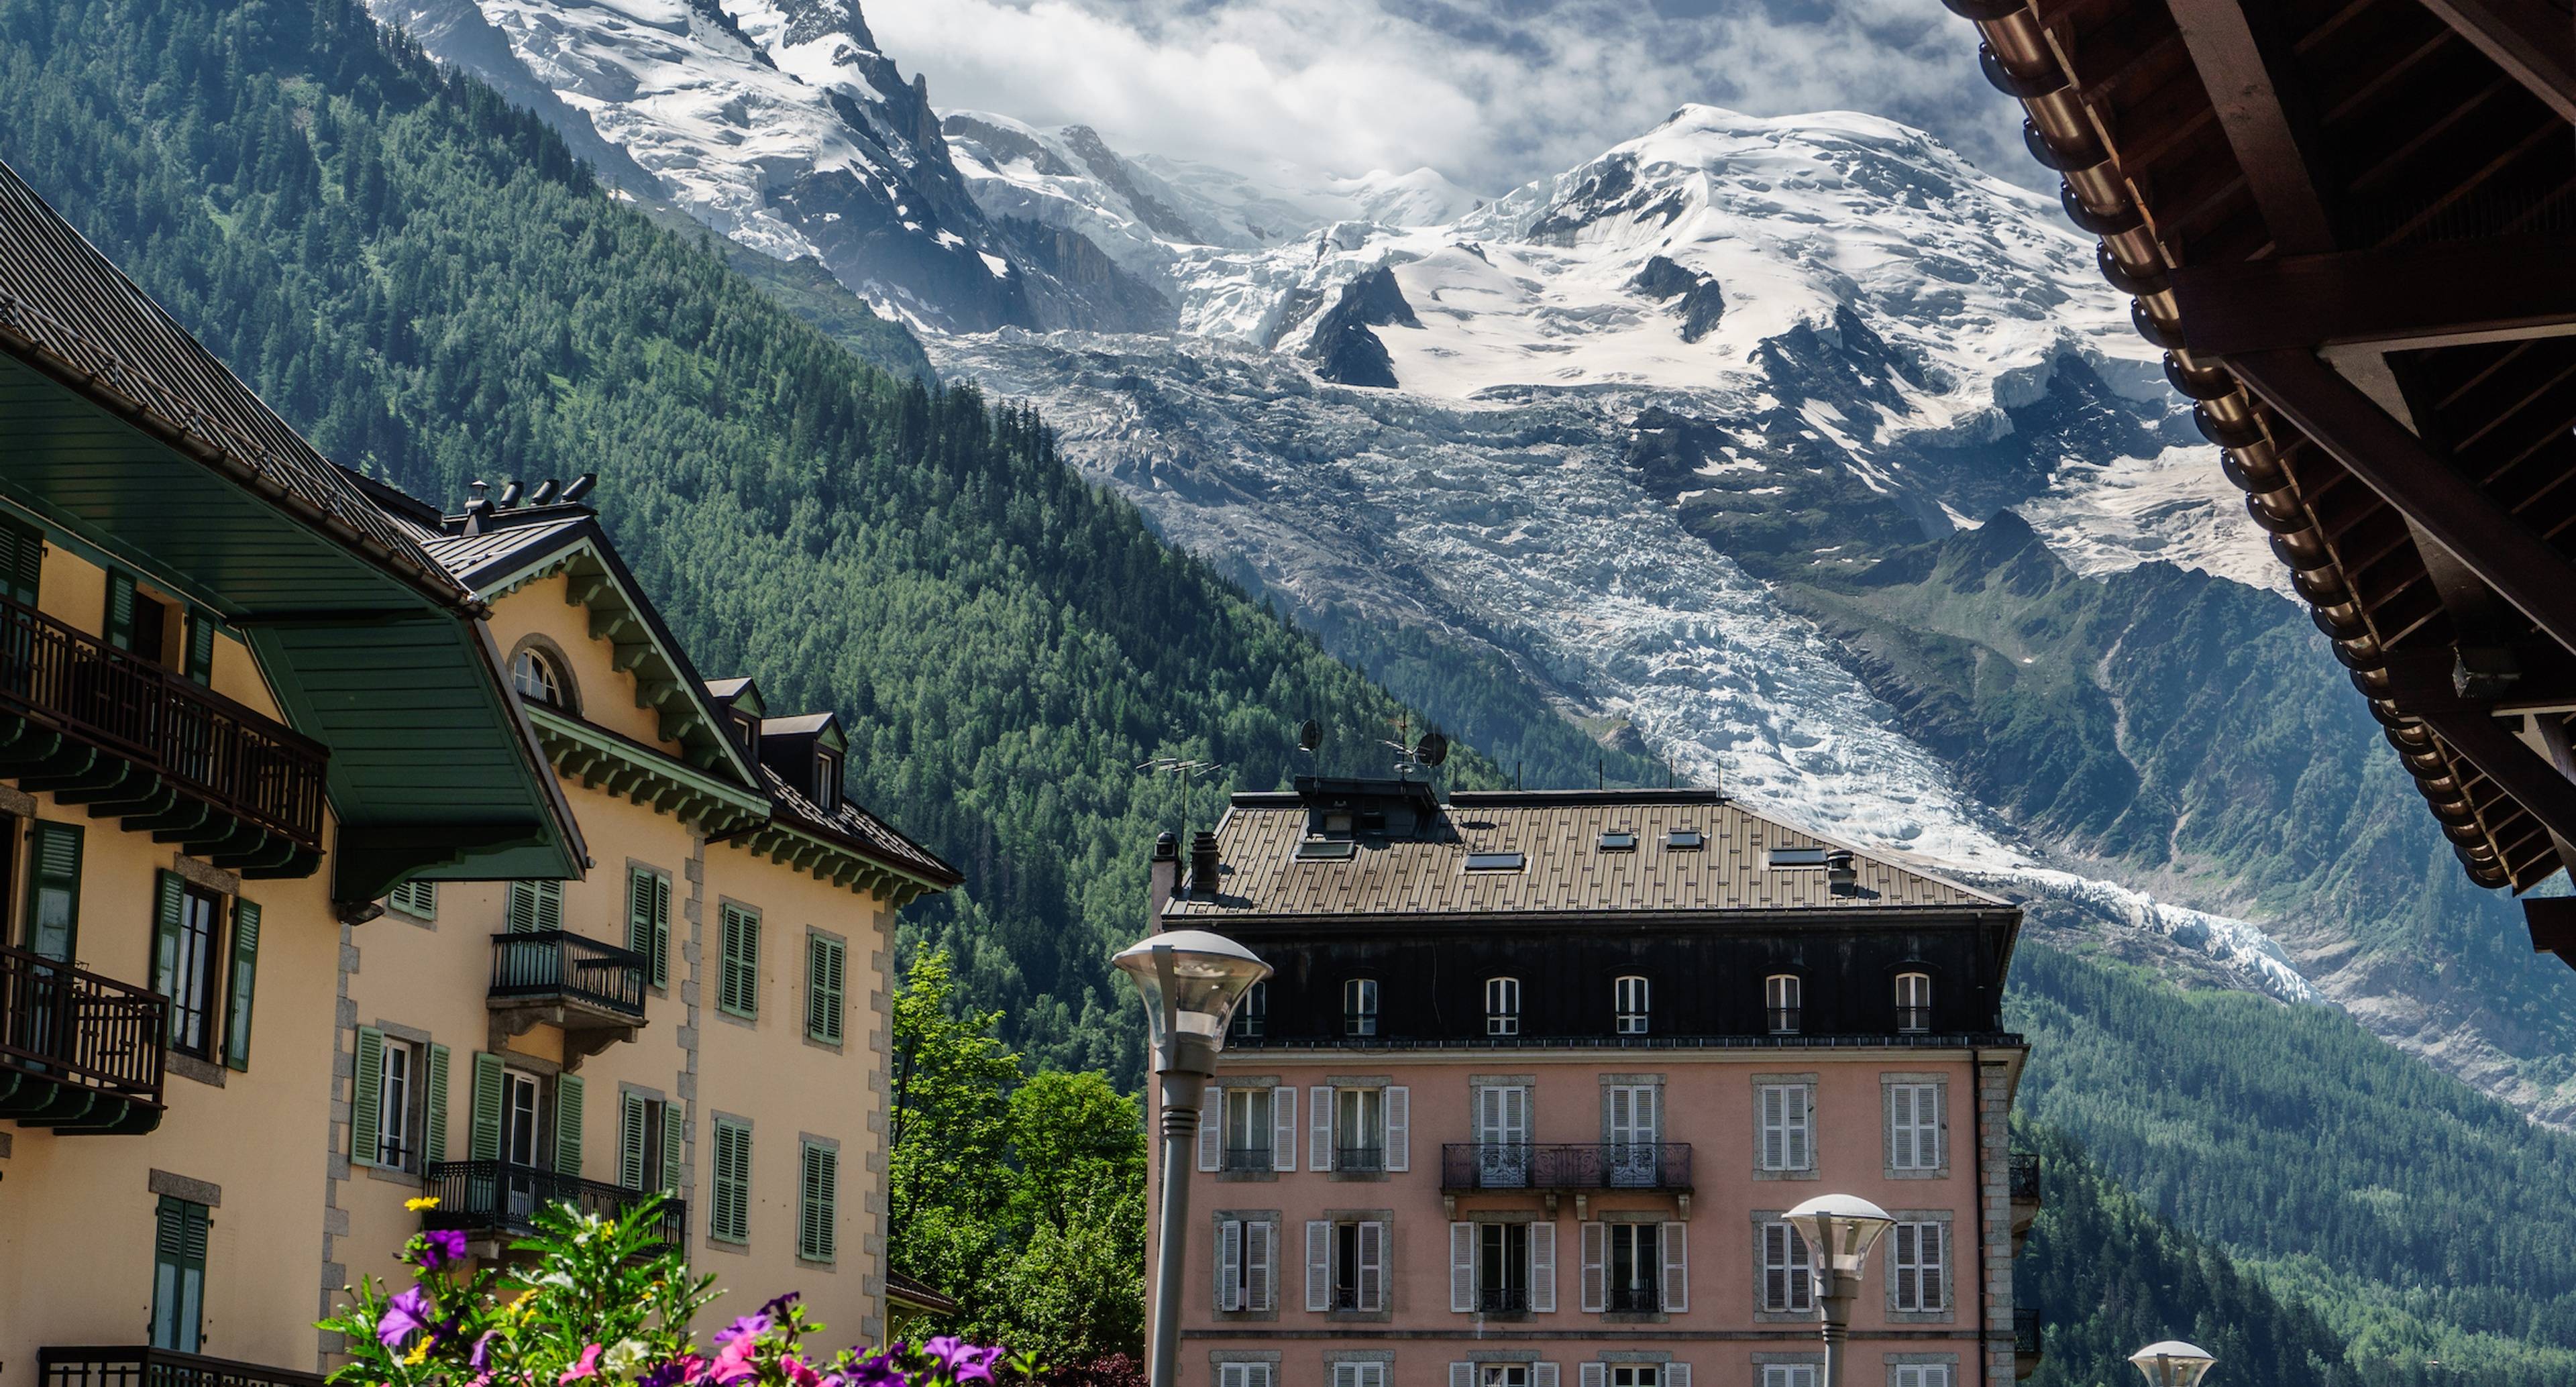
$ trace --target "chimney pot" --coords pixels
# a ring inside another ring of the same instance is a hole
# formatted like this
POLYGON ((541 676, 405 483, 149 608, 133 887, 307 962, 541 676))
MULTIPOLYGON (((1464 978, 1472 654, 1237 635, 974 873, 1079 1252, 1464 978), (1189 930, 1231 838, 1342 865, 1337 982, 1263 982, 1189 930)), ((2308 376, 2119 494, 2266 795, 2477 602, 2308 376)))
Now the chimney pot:
POLYGON ((1192 894, 1213 898, 1220 893, 1221 860, 1217 837, 1213 832, 1202 830, 1193 834, 1190 855, 1190 889, 1192 894))
POLYGON ((1163 913, 1169 901, 1177 891, 1180 862, 1178 840, 1174 834, 1166 832, 1160 834, 1154 845, 1149 865, 1149 904, 1148 933, 1160 932, 1163 913))

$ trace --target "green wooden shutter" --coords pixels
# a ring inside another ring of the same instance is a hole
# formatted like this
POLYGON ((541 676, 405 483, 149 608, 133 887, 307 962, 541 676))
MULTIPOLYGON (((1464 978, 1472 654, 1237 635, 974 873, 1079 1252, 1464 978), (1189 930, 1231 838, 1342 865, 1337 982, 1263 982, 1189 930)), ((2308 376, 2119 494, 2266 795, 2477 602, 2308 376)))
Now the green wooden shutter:
POLYGON ((812 1261, 833 1261, 836 1249, 837 1185, 837 1150, 807 1142, 802 1145, 799 1256, 812 1261))
POLYGON ((656 988, 667 988, 669 980, 669 925, 670 885, 668 877, 643 868, 630 869, 628 948, 645 960, 648 982, 656 988))
POLYGON ((191 609, 188 616, 185 674, 187 678, 202 685, 211 685, 216 623, 212 615, 200 609, 191 609))
POLYGON ((80 825, 39 820, 32 823, 32 848, 25 930, 26 946, 35 953, 56 961, 71 962, 75 958, 84 828, 80 825))
POLYGON ((719 1118, 715 1125, 715 1162, 713 1207, 710 1214, 709 1237, 736 1243, 747 1243, 747 1205, 751 1132, 745 1127, 719 1118))
POLYGON ((471 1107, 470 1160, 497 1161, 501 1155, 503 1103, 503 1063, 499 1055, 478 1051, 473 1057, 471 1107))
POLYGON ((621 1104, 619 1185, 625 1189, 638 1190, 645 1188, 645 1169, 647 1153, 647 1103, 640 1095, 624 1093, 621 1104))
POLYGON ((228 993, 229 1011, 227 1020, 225 1062, 230 1069, 246 1071, 249 1059, 261 914, 260 906, 248 900, 238 900, 234 910, 233 942, 228 993))
POLYGON ((669 983, 669 962, 671 951, 671 905, 672 886, 669 877, 658 875, 653 876, 654 898, 652 908, 653 934, 652 957, 652 981, 656 987, 667 987, 669 983))
POLYGON ((152 1347, 193 1354, 201 1349, 203 1294, 209 1221, 207 1206, 163 1195, 156 1212, 154 1301, 152 1315, 152 1347))
POLYGON ((664 1188, 676 1194, 682 1191, 680 1172, 682 1160, 682 1110, 677 1103, 666 1102, 661 1105, 661 1115, 663 1158, 662 1175, 664 1188))
POLYGON ((130 653, 133 647, 136 592, 133 576, 110 569, 107 574, 106 600, 102 634, 107 644, 130 653))
POLYGON ((548 931, 560 930, 563 925, 563 883, 557 879, 535 882, 536 890, 538 929, 548 931))
POLYGON ((436 882, 415 879, 398 885, 389 894, 389 903, 396 908, 421 919, 436 919, 436 882))
POLYGON ((41 568, 44 545, 40 535, 13 524, 0 523, 0 594, 30 608, 38 606, 41 568))
POLYGON ((809 1035, 816 1040, 837 1045, 843 1040, 845 1003, 844 984, 845 945, 841 941, 817 934, 809 936, 809 960, 808 1021, 809 1035))
MULTIPOLYGON (((155 939, 152 970, 152 988, 166 997, 175 997, 178 991, 179 941, 185 905, 185 881, 176 873, 166 869, 156 873, 155 914, 155 939)), ((171 1023, 177 1024, 174 1012, 171 1023)))
POLYGON ((756 1018, 760 922, 756 914, 728 904, 723 910, 720 1009, 747 1018, 756 1018))
POLYGON ((561 1174, 578 1177, 581 1173, 584 1106, 584 1080, 577 1076, 563 1075, 556 1080, 556 1169, 561 1174))
POLYGON ((383 1033, 375 1028, 361 1026, 356 1031, 355 1073, 351 1114, 351 1161, 359 1165, 378 1164, 382 1066, 383 1033))
POLYGON ((428 1047, 425 1101, 425 1161, 442 1162, 447 1159, 448 1079, 450 1052, 447 1046, 433 1043, 428 1047))

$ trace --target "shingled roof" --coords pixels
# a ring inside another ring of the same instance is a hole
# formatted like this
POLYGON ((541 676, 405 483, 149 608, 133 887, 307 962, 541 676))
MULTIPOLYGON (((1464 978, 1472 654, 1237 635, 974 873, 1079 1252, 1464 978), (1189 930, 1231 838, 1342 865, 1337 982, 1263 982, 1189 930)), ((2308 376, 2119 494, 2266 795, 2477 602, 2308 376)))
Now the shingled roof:
POLYGON ((1833 891, 1821 853, 1848 848, 1768 818, 1709 791, 1614 791, 1606 792, 1457 792, 1427 833, 1352 838, 1348 857, 1300 857, 1311 823, 1309 804, 1296 793, 1238 794, 1215 832, 1224 866, 1218 895, 1176 895, 1165 911, 1174 924, 1269 917, 1575 916, 1638 917, 1698 913, 2012 908, 2007 903, 1955 883, 1866 854, 1853 853, 1854 882, 1847 894, 1833 891), (1470 870, 1470 854, 1521 854, 1517 869, 1470 870), (1633 834, 1633 847, 1604 850, 1603 834, 1633 834), (1771 854, 1789 849, 1806 865, 1774 867, 1771 854), (1676 832, 1698 832, 1702 847, 1673 846, 1676 832))

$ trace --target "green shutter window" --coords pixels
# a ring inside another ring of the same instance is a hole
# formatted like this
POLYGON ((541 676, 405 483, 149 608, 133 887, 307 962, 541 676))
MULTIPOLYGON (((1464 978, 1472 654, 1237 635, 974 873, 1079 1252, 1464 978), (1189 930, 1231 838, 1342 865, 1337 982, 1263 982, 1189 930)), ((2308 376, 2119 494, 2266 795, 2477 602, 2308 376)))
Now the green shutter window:
POLYGON ((844 996, 844 972, 845 946, 842 941, 818 934, 809 935, 808 1031, 811 1039, 838 1046, 843 1040, 845 1003, 844 996))
POLYGON ((721 969, 719 1002, 721 1010, 745 1018, 756 1018, 760 920, 757 914, 729 904, 722 911, 721 969))
POLYGON ((106 600, 102 634, 106 643, 118 649, 132 653, 135 633, 135 606, 137 598, 135 582, 131 575, 110 569, 107 574, 106 600))
POLYGON ((747 1127, 719 1117, 714 1127, 714 1193, 709 1225, 709 1238, 739 1244, 748 1242, 747 1220, 751 1133, 747 1127))
POLYGON ((511 882, 507 907, 507 928, 512 932, 529 932, 559 930, 562 926, 562 882, 549 880, 511 882))
POLYGON ((442 1162, 447 1159, 448 1079, 450 1052, 448 1047, 434 1043, 428 1046, 425 1100, 425 1161, 442 1162))
POLYGON ((353 1096, 350 1117, 352 1163, 359 1165, 378 1165, 380 1138, 379 1128, 384 1037, 380 1030, 364 1026, 357 1028, 353 1096))
POLYGON ((225 1043, 225 1064, 232 1069, 246 1072, 249 1060, 261 911, 258 904, 242 899, 235 904, 225 1043))
POLYGON ((217 620, 211 614, 200 609, 190 609, 187 623, 186 678, 203 685, 211 684, 217 620))
POLYGON ((648 1101, 632 1092, 623 1094, 621 1107, 619 1184, 624 1189, 641 1190, 645 1188, 648 1134, 648 1101))
POLYGON ((662 1178, 663 1187, 674 1195, 682 1192, 680 1173, 682 1158, 682 1125, 681 1110, 676 1103, 665 1102, 662 1107, 661 1134, 663 1151, 662 1178))
POLYGON ((646 961, 647 981, 656 988, 668 987, 670 883, 668 877, 648 869, 636 868, 630 870, 628 948, 646 961))
POLYGON ((152 1322, 152 1346, 157 1349, 188 1353, 198 1352, 201 1346, 204 1278, 210 1218, 207 1205, 162 1196, 156 1214, 155 1265, 152 1322))
POLYGON ((477 1161, 497 1161, 501 1155, 503 1103, 503 1061, 497 1054, 478 1052, 473 1055, 470 1158, 477 1161))
POLYGON ((76 946, 83 838, 81 825, 38 820, 31 826, 32 848, 25 930, 26 947, 43 957, 62 962, 73 962, 76 946))
POLYGON ((0 523, 0 595, 30 608, 38 607, 41 569, 44 546, 41 535, 13 524, 0 523))
POLYGON ((581 1172, 583 1148, 584 1080, 577 1076, 563 1075, 556 1080, 556 1114, 555 1166, 559 1174, 578 1177, 581 1172))
MULTIPOLYGON (((167 998, 177 998, 179 991, 179 955, 185 905, 185 881, 177 873, 163 869, 156 874, 155 913, 155 939, 152 970, 152 989, 167 998)), ((178 1009, 174 1005, 169 1019, 174 1039, 179 1020, 178 1009)))
POLYGON ((397 885, 389 895, 389 905, 419 919, 432 920, 436 919, 436 882, 415 879, 397 885))
POLYGON ((837 1150, 808 1142, 802 1145, 799 1257, 808 1260, 828 1263, 835 1259, 837 1207, 837 1150))

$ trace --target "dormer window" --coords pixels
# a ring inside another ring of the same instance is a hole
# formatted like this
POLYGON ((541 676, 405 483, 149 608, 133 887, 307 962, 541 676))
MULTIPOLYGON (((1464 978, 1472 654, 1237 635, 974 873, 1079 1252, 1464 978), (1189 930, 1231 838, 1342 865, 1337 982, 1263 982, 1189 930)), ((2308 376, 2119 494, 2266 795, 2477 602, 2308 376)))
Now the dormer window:
POLYGON ((1486 1031, 1489 1036, 1513 1036, 1520 1033, 1521 1017, 1521 982, 1515 977, 1496 977, 1487 979, 1485 986, 1486 1031))
POLYGON ((818 749, 815 758, 813 796, 818 806, 826 813, 836 812, 839 803, 841 783, 841 758, 837 753, 818 749))
POLYGON ((1901 1033, 1915 1034, 1931 1030, 1931 978, 1926 972, 1910 971, 1898 974, 1895 980, 1896 1029, 1901 1033))
POLYGON ((1643 1035, 1649 1031, 1649 981, 1646 977, 1630 975, 1617 978, 1614 985, 1615 1031, 1621 1035, 1643 1035))
POLYGON ((1249 1040, 1260 1039, 1266 1034, 1266 981, 1256 981, 1249 989, 1238 1004, 1230 1021, 1230 1034, 1234 1039, 1249 1040))
POLYGON ((1802 980, 1795 974, 1773 974, 1765 980, 1765 1001, 1768 1029, 1774 1035, 1790 1035, 1800 1033, 1802 1016, 1802 980))
POLYGON ((758 719, 746 712, 734 711, 729 714, 729 721, 735 739, 746 758, 756 760, 758 756, 759 728, 758 719))
POLYGON ((511 669, 513 686, 525 702, 558 709, 566 708, 564 678, 549 656, 534 647, 520 649, 513 659, 511 669))
POLYGON ((1378 984, 1375 979, 1347 979, 1344 985, 1344 1028, 1346 1036, 1365 1037, 1378 1035, 1378 984))

